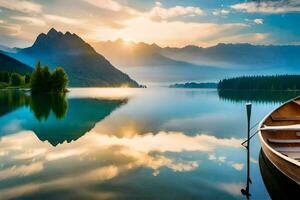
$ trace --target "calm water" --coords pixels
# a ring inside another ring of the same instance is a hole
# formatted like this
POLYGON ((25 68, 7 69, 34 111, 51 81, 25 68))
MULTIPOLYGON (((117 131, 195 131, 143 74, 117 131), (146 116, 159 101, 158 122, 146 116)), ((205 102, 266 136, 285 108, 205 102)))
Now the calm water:
MULTIPOLYGON (((32 96, 19 92, 0 92, 0 199, 245 199, 241 192, 247 181, 246 149, 241 146, 241 142, 246 139, 246 123, 245 102, 251 101, 253 105, 252 125, 282 102, 298 94, 292 93, 219 93, 215 90, 161 89, 73 89, 65 96, 32 96)), ((251 199, 270 199, 260 171, 259 162, 260 145, 257 136, 251 142, 250 172, 252 183, 250 187, 251 199)))

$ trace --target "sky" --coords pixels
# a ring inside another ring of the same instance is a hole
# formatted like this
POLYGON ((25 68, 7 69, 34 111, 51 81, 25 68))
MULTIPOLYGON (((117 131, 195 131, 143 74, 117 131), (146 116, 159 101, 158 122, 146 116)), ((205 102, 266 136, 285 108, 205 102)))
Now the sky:
POLYGON ((222 43, 247 43, 267 45, 300 44, 300 0, 258 0, 254 1, 234 0, 162 0, 158 1, 146 0, 49 0, 0 0, 0 45, 11 47, 26 47, 32 45, 38 34, 47 32, 52 27, 63 32, 69 31, 77 34, 87 41, 92 43, 100 41, 123 39, 127 41, 155 43, 161 46, 180 47, 188 45, 195 45, 207 47, 222 43))

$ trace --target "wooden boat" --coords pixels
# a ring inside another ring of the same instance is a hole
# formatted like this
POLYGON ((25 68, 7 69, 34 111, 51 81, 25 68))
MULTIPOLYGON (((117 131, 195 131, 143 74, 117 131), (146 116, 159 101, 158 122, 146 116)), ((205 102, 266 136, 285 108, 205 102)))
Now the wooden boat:
POLYGON ((259 158, 259 164, 260 170, 264 183, 269 194, 272 200, 273 199, 295 199, 295 197, 300 196, 300 186, 282 173, 272 164, 262 151, 260 151, 259 158))
POLYGON ((273 111, 264 118, 260 123, 258 132, 263 151, 269 161, 282 173, 300 186, 300 96, 285 103, 273 111))

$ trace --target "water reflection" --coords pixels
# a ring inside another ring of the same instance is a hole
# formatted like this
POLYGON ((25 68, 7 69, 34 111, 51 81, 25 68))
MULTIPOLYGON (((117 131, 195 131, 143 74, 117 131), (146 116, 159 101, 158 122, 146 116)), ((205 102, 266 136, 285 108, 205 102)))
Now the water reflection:
POLYGON ((0 117, 9 113, 15 110, 24 106, 28 107, 29 105, 31 111, 33 112, 37 120, 41 121, 43 120, 47 120, 48 116, 49 116, 51 111, 53 112, 56 118, 60 119, 64 118, 68 108, 67 100, 65 94, 52 94, 34 95, 30 95, 29 92, 13 90, 5 90, 0 92, 0 117))
POLYGON ((30 111, 26 117, 20 115, 6 124, 6 128, 0 128, 1 135, 13 134, 17 129, 22 130, 32 130, 41 141, 46 141, 55 146, 66 141, 69 142, 76 140, 92 129, 95 124, 108 116, 113 111, 127 102, 127 99, 97 99, 79 98, 67 99, 65 94, 54 94, 30 95, 24 92, 16 91, 9 91, 1 93, 0 97, 2 104, 0 106, 7 109, 2 109, 2 114, 6 115, 13 111, 20 109, 23 107, 30 111))
MULTIPOLYGON (((240 189, 245 187, 246 173, 246 155, 240 143, 245 140, 246 116, 244 104, 220 99, 216 90, 187 90, 165 89, 146 90, 118 89, 94 89, 76 89, 67 94, 67 109, 63 118, 57 118, 52 105, 49 114, 41 114, 40 120, 37 119, 29 101, 0 117, 0 199, 54 199, 170 199, 244 199, 240 189)), ((251 179, 253 183, 249 189, 253 199, 268 199, 269 197, 260 174, 258 164, 259 142, 253 138, 250 161, 251 179)), ((278 103, 267 104, 253 103, 253 124, 278 105, 278 103)))
POLYGON ((65 94, 46 94, 42 95, 32 95, 28 98, 30 98, 30 103, 29 103, 31 111, 33 112, 36 118, 40 121, 44 120, 46 121, 47 120, 49 116, 51 111, 52 111, 57 119, 62 119, 64 118, 68 108, 68 105, 65 94))
POLYGON ((208 165, 215 169, 219 164, 223 167, 229 166, 234 171, 240 171, 243 167, 235 167, 236 162, 227 157, 216 157, 216 149, 224 151, 240 151, 240 139, 223 139, 212 136, 201 134, 194 136, 187 136, 182 133, 176 132, 171 133, 163 132, 156 134, 149 134, 142 136, 137 136, 131 139, 121 138, 94 133, 93 129, 81 139, 69 144, 55 147, 36 141, 32 132, 22 132, 18 134, 3 137, 0 143, 0 161, 7 163, 0 169, 0 195, 9 198, 21 197, 31 199, 48 198, 52 197, 53 189, 60 199, 72 198, 72 191, 76 191, 76 197, 80 198, 96 199, 110 192, 111 198, 131 199, 140 197, 144 194, 150 195, 152 190, 159 190, 160 186, 164 184, 164 193, 157 193, 148 197, 152 199, 170 198, 175 188, 180 187, 181 191, 177 193, 176 200, 184 197, 203 196, 201 190, 190 191, 186 190, 189 186, 184 180, 189 173, 194 174, 195 179, 191 182, 201 189, 208 189, 218 195, 233 199, 232 194, 227 194, 228 187, 226 182, 230 176, 226 175, 226 170, 219 173, 218 182, 213 189, 211 185, 216 180, 206 173, 208 165), (170 177, 174 173, 178 173, 177 178, 181 180, 177 185, 172 184, 170 177), (110 191, 110 189, 118 188, 120 184, 127 186, 126 191, 110 191), (148 179, 144 184, 152 184, 145 187, 140 187, 139 178, 148 179), (188 153, 195 155, 194 159, 183 155, 188 153), (161 172, 165 172, 158 180, 154 178, 159 176, 161 172), (203 168, 201 173, 194 170, 203 168), (213 163, 219 163, 215 167, 213 163))
POLYGON ((253 91, 233 90, 218 90, 218 94, 219 96, 222 100, 226 100, 234 102, 247 102, 252 101, 250 102, 265 103, 282 103, 288 100, 296 97, 300 95, 300 91, 253 91))
POLYGON ((0 95, 0 117, 9 113, 25 105, 28 105, 29 103, 28 97, 26 96, 24 92, 15 91, 9 90, 1 90, 0 95))

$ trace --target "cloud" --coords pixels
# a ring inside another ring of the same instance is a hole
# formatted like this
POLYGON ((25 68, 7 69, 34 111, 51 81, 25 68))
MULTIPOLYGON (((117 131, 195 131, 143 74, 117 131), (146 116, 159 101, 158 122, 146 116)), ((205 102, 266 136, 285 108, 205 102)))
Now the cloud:
POLYGON ((243 163, 233 163, 232 166, 233 168, 239 171, 241 171, 243 169, 244 165, 243 163))
POLYGON ((228 33, 242 29, 249 26, 242 23, 229 23, 225 24, 211 23, 185 22, 181 21, 154 21, 145 16, 140 16, 124 21, 123 23, 125 27, 123 29, 116 31, 114 29, 107 27, 96 27, 92 33, 88 33, 86 37, 96 40, 115 40, 119 38, 128 38, 134 40, 138 42, 155 43, 164 46, 185 46, 189 44, 202 45, 207 40, 211 37, 217 37, 223 34, 228 33))
POLYGON ((285 1, 270 1, 256 2, 252 2, 240 3, 232 5, 231 8, 240 11, 251 13, 260 13, 277 14, 295 12, 300 12, 300 1, 298 0, 287 0, 285 1))
POLYGON ((228 10, 223 9, 219 10, 215 10, 211 13, 216 16, 221 15, 227 15, 231 12, 228 10))
POLYGON ((120 11, 122 9, 122 5, 117 2, 113 0, 83 0, 86 2, 92 5, 102 9, 113 11, 120 11))
POLYGON ((14 17, 10 17, 13 19, 28 23, 29 24, 37 26, 44 26, 46 25, 45 21, 41 20, 43 19, 33 17, 21 16, 12 16, 14 17))
POLYGON ((34 3, 30 1, 22 0, 0 0, 0 7, 4 8, 21 12, 28 13, 39 13, 42 11, 42 7, 40 4, 34 3))
POLYGON ((262 19, 257 19, 259 18, 255 19, 254 18, 254 23, 259 24, 259 25, 264 23, 264 20, 262 19))
POLYGON ((161 3, 160 2, 156 2, 155 6, 151 9, 149 13, 148 13, 151 19, 159 21, 174 18, 180 16, 199 16, 204 14, 203 10, 201 9, 202 8, 189 6, 185 7, 181 6, 177 6, 169 8, 163 8, 161 3))
POLYGON ((45 19, 50 20, 48 21, 59 22, 65 24, 74 25, 78 25, 83 23, 82 20, 71 18, 61 16, 57 15, 48 14, 44 15, 45 19))

